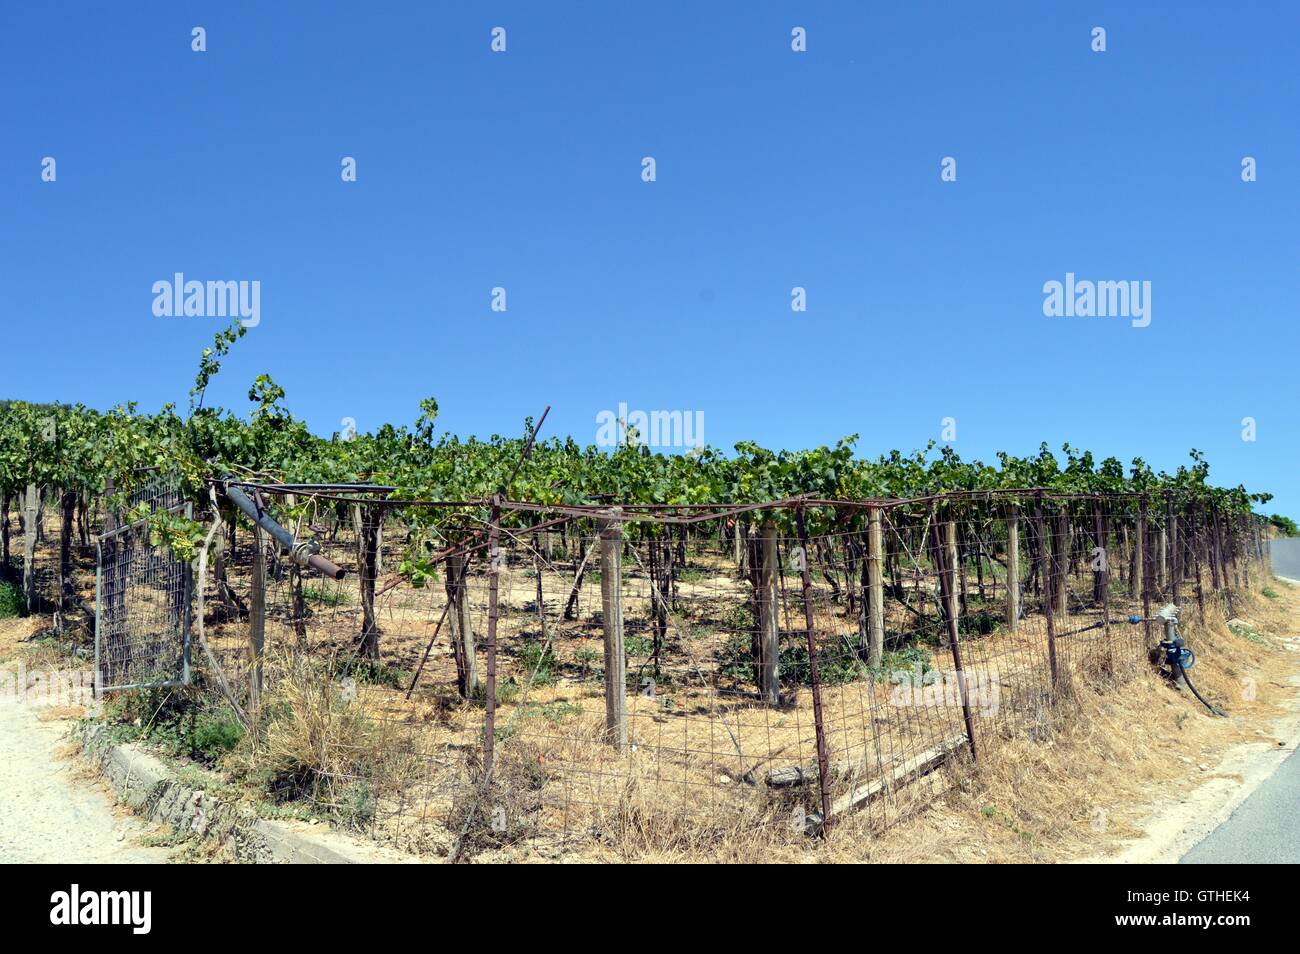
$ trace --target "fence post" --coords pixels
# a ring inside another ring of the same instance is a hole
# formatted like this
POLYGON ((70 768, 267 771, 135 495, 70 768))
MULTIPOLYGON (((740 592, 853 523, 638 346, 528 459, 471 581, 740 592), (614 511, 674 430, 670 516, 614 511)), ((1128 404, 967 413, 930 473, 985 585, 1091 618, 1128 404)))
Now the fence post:
POLYGON ((1021 597, 1019 573, 1020 565, 1019 545, 1020 541, 1018 508, 1013 506, 1007 519, 1007 585, 1006 602, 1009 632, 1018 632, 1021 609, 1021 597))
POLYGON ((377 663, 380 659, 379 638, 381 632, 375 613, 375 586, 379 571, 380 528, 383 520, 383 511, 375 504, 355 504, 354 521, 358 534, 358 569, 360 596, 362 612, 362 630, 358 642, 358 656, 377 663))
POLYGON ((24 499, 24 546, 23 591, 28 614, 38 612, 36 588, 35 559, 38 525, 39 503, 39 489, 36 484, 28 483, 24 499))
POLYGON ((250 588, 249 646, 250 650, 249 693, 249 715, 256 722, 262 688, 262 660, 265 637, 265 597, 266 567, 265 553, 266 549, 264 532, 258 525, 253 526, 253 546, 254 552, 250 588))
POLYGON ((1110 671, 1114 671, 1113 651, 1110 639, 1110 607, 1109 603, 1110 585, 1110 553, 1109 540, 1110 530, 1108 518, 1103 515, 1102 502, 1096 498, 1093 505, 1097 545, 1100 549, 1099 558, 1099 568, 1097 572, 1097 589, 1102 609, 1103 634, 1105 641, 1107 663, 1110 671))
POLYGON ((1150 565, 1152 558, 1148 516, 1148 500, 1144 493, 1140 499, 1138 533, 1141 556, 1139 563, 1142 569, 1140 579, 1144 621, 1143 626, 1145 646, 1148 650, 1151 646, 1151 625, 1149 621, 1151 614, 1151 581, 1152 573, 1150 565))
POLYGON ((867 608, 868 618, 868 633, 867 662, 870 667, 879 668, 883 654, 884 629, 883 576, 883 542, 881 509, 872 507, 868 512, 868 554, 867 558, 868 580, 867 608))
POLYGON ((1053 571, 1055 575, 1055 587, 1054 594, 1056 615, 1065 623, 1069 613, 1069 576, 1073 551, 1074 530, 1072 521, 1068 512, 1068 504, 1062 504, 1055 516, 1055 529, 1053 533, 1053 571))
POLYGON ((795 511, 797 530, 802 556, 800 563, 803 601, 805 616, 807 649, 809 657, 810 677, 813 698, 814 720, 818 766, 819 787, 822 812, 821 835, 828 838, 832 827, 830 790, 829 758, 824 721, 813 612, 811 598, 811 577, 809 568, 808 545, 803 505, 798 504, 795 511))
POLYGON ((499 575, 502 559, 499 546, 500 536, 500 495, 495 495, 492 499, 488 544, 489 568, 489 598, 486 654, 485 721, 483 766, 484 770, 483 780, 485 785, 490 784, 494 766, 495 738, 497 630, 499 610, 499 575))
MULTIPOLYGON (((1156 589, 1163 591, 1169 587, 1168 559, 1169 539, 1168 522, 1159 529, 1156 551, 1157 556, 1156 577, 1156 589)), ((1165 517, 1168 521, 1168 510, 1165 517)))
POLYGON ((779 704, 779 644, 780 628, 778 586, 777 533, 775 523, 769 518, 764 520, 759 529, 759 595, 758 605, 759 647, 759 690, 765 702, 771 705, 779 704))
POLYGON ((932 536, 933 558, 940 588, 940 598, 944 608, 945 623, 963 712, 963 717, 972 759, 978 761, 977 747, 967 683, 967 678, 960 653, 958 620, 955 611, 957 600, 953 592, 956 578, 955 567, 949 561, 956 548, 950 546, 956 524, 948 520, 942 533, 939 527, 937 520, 932 521, 932 536))
POLYGON ((467 597, 467 578, 470 559, 468 554, 456 554, 449 557, 446 562, 444 586, 450 606, 448 615, 451 623, 451 637, 460 693, 464 699, 471 699, 479 687, 475 642, 471 615, 467 597))
POLYGON ((955 569, 958 564, 959 556, 957 544, 956 520, 946 520, 944 524, 945 559, 947 567, 954 571, 954 577, 953 584, 948 587, 945 599, 945 610, 949 617, 954 620, 959 619, 959 602, 955 584, 955 569))
POLYGON ((1042 581, 1043 605, 1046 627, 1051 683, 1054 690, 1058 680, 1058 668, 1055 637, 1053 606, 1056 600, 1055 581, 1053 572, 1056 562, 1056 557, 1047 533, 1043 510, 1041 493, 1037 503, 1036 518, 1039 540, 1040 577, 1042 581))
POLYGON ((1144 519, 1140 514, 1135 526, 1133 537, 1129 551, 1130 569, 1128 584, 1128 593, 1131 598, 1139 599, 1144 591, 1143 579, 1145 574, 1144 560, 1144 519))
MULTIPOLYGON (((182 684, 187 686, 191 684, 192 676, 192 644, 194 585, 194 562, 187 561, 182 564, 182 605, 181 609, 182 645, 182 684)), ((194 520, 194 504, 186 502, 184 512, 186 520, 194 520)), ((98 603, 98 569, 97 571, 97 605, 98 603)))
POLYGON ((621 752, 627 747, 628 737, 626 687, 626 659, 624 645, 624 627, 621 576, 621 567, 623 540, 622 535, 621 507, 615 507, 610 510, 611 516, 599 522, 601 573, 601 588, 604 637, 606 719, 605 724, 605 741, 615 746, 621 752))
POLYGON ((94 670, 92 698, 101 701, 103 693, 102 661, 103 617, 103 578, 104 552, 102 539, 96 539, 95 612, 93 627, 94 639, 94 670))
POLYGON ((11 499, 11 492, 6 489, 0 492, 0 579, 7 579, 10 566, 10 537, 9 514, 11 499))
POLYGON ((1203 561, 1206 555, 1208 541, 1207 524, 1203 503, 1192 514, 1193 526, 1192 546, 1195 575, 1195 590, 1199 612, 1203 621, 1205 618, 1205 608, 1203 578, 1203 561))
POLYGON ((1180 543, 1177 514, 1174 508, 1172 495, 1167 495, 1166 502, 1168 533, 1169 564, 1168 573, 1168 586, 1170 593, 1170 601, 1176 606, 1181 606, 1181 599, 1180 594, 1183 572, 1183 567, 1180 551, 1180 543))

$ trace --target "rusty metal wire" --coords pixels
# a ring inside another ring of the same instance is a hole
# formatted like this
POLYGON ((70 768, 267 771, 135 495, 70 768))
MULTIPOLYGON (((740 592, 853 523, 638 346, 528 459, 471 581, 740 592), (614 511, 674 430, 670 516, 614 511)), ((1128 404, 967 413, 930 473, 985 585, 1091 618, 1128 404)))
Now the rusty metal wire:
POLYGON ((739 833, 803 839, 850 817, 869 827, 888 825, 924 804, 972 759, 995 758, 1002 740, 1034 734, 1068 713, 1081 687, 1118 687, 1146 663, 1151 635, 1122 621, 1151 602, 1178 601, 1203 613, 1225 613, 1263 556, 1258 527, 1248 521, 1119 496, 961 494, 871 506, 803 499, 752 508, 708 507, 687 518, 647 509, 559 508, 502 501, 495 523, 490 501, 422 506, 367 493, 323 493, 265 485, 253 488, 278 522, 347 572, 341 581, 303 571, 246 523, 232 526, 207 594, 209 642, 258 720, 258 740, 269 771, 347 824, 409 848, 452 859, 524 846, 550 855, 659 844, 720 843, 739 833))

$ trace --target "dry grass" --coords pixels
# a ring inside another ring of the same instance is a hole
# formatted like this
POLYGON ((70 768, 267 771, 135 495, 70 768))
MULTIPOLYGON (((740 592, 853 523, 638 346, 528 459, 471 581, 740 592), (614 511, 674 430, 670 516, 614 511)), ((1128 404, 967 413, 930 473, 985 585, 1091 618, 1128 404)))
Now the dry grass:
MULTIPOLYGON (((1140 835, 1145 816, 1158 797, 1173 797, 1201 781, 1219 753, 1237 742, 1257 739, 1264 725, 1281 713, 1300 661, 1280 643, 1297 632, 1300 590, 1288 588, 1274 601, 1255 595, 1238 607, 1240 616, 1263 640, 1242 639, 1214 618, 1207 624, 1192 611, 1182 630, 1200 658, 1192 677, 1204 695, 1230 709, 1230 719, 1213 718, 1195 699, 1143 665, 1121 683, 1110 676, 1075 680, 1072 694, 1011 733, 983 733, 979 768, 962 756, 908 787, 912 810, 897 823, 883 828, 873 814, 862 812, 841 817, 827 842, 794 833, 782 805, 772 803, 766 813, 742 815, 727 825, 716 813, 703 819, 664 803, 650 779, 632 777, 598 817, 599 837, 568 845, 570 857, 584 859, 697 862, 824 861, 913 862, 1055 862, 1081 857, 1140 835)), ((480 860, 545 860, 557 855, 553 846, 497 853, 480 860)))
MULTIPOLYGON (((964 667, 997 676, 999 713, 978 715, 979 767, 960 749, 941 768, 837 819, 829 841, 808 838, 796 819, 817 807, 815 785, 775 791, 761 783, 767 769, 816 766, 811 692, 791 681, 779 708, 759 705, 745 675, 726 671, 727 645, 744 627, 724 620, 726 607, 745 606, 750 591, 724 557, 702 556, 692 561, 693 578, 681 583, 661 679, 653 696, 628 693, 630 751, 620 754, 603 741, 604 688, 587 661, 600 653, 599 582, 589 575, 573 623, 558 620, 571 577, 559 571, 542 572, 545 626, 537 618, 535 577, 518 565, 502 575, 498 665, 497 758, 491 791, 482 787, 483 706, 456 699, 448 632, 440 635, 412 699, 402 692, 424 651, 445 598, 440 584, 420 591, 397 584, 378 600, 383 653, 396 678, 347 683, 350 651, 360 626, 356 587, 319 583, 305 640, 295 634, 281 600, 267 619, 268 725, 233 761, 237 770, 271 777, 279 795, 304 794, 346 823, 418 852, 483 860, 910 861, 1062 860, 1138 831, 1141 809, 1153 790, 1193 780, 1209 755, 1253 731, 1273 713, 1294 660, 1275 645, 1300 606, 1300 593, 1276 583, 1277 601, 1254 595, 1235 609, 1261 635, 1253 641, 1222 625, 1223 608, 1211 603, 1202 622, 1192 602, 1182 628, 1200 660, 1192 675, 1202 692, 1232 712, 1232 720, 1214 720, 1186 692, 1178 693, 1146 665, 1140 630, 1122 624, 1057 639, 1059 678, 1054 694, 1048 677, 1045 622, 1026 618, 1017 632, 963 638, 964 667), (546 641, 556 670, 539 681, 536 652, 546 641)), ((861 678, 824 687, 826 722, 835 794, 843 794, 963 731, 960 706, 899 704, 885 682, 861 678)), ((822 590, 815 594, 815 627, 827 642, 854 638, 855 621, 822 590)), ((208 636, 235 673, 246 658, 244 624, 212 621, 208 636)), ((643 626, 653 606, 644 575, 631 567, 625 586, 625 615, 643 626)), ((479 641, 486 627, 487 575, 479 571, 468 582, 479 641)), ((1057 632, 1096 620, 1083 595, 1057 632)), ((912 621, 891 600, 888 629, 905 632, 912 621)), ((1117 596, 1110 612, 1117 620, 1132 608, 1117 596)), ((943 646, 928 647, 936 666, 947 665, 943 646)), ((783 625, 788 639, 803 627, 800 617, 783 625)), ((907 595, 919 607, 928 597, 918 586, 907 595)))

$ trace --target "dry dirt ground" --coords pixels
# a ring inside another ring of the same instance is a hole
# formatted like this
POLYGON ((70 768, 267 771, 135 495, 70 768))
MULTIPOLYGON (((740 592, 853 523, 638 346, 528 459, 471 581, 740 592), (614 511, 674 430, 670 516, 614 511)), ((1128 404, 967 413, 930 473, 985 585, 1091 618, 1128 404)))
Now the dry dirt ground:
MULTIPOLYGON (((1053 715, 1035 735, 997 740, 977 770, 964 763, 942 769, 916 785, 926 806, 882 830, 866 814, 844 818, 828 842, 764 830, 695 832, 677 830, 650 806, 626 806, 618 837, 562 855, 568 860, 971 862, 1174 861, 1251 791, 1296 744, 1300 715, 1300 587, 1275 580, 1237 605, 1234 623, 1189 624, 1185 634, 1197 652, 1196 685, 1231 712, 1229 719, 1212 718, 1194 698, 1144 670, 1120 686, 1082 687, 1071 704, 1053 715)), ((60 751, 64 726, 21 707, 7 706, 0 717, 0 860, 165 861, 166 852, 138 844, 143 827, 111 806, 108 796, 60 751)), ((0 620, 0 669, 58 662, 23 640, 32 631, 32 621, 0 620)), ((480 861, 544 861, 558 856, 524 844, 480 853, 480 861)))
MULTIPOLYGON (((160 863, 168 860, 169 850, 140 843, 157 834, 156 829, 115 805, 112 796, 79 761, 71 760, 67 732, 71 723, 64 719, 76 710, 15 702, 6 697, 0 704, 0 863, 160 863)), ((0 660, 19 649, 17 641, 31 631, 30 620, 0 621, 0 660)), ((13 686, 14 668, 0 661, 0 668, 13 686)))
POLYGON ((827 853, 880 861, 1174 863, 1227 817, 1300 744, 1300 584, 1275 579, 1242 606, 1231 626, 1216 622, 1185 632, 1200 658, 1192 676, 1200 689, 1229 710, 1229 718, 1213 718, 1187 691, 1176 692, 1163 680, 1146 673, 1118 692, 1086 696, 1050 737, 1032 744, 1012 742, 985 769, 951 780, 950 788, 911 822, 896 826, 863 850, 838 846, 827 853))

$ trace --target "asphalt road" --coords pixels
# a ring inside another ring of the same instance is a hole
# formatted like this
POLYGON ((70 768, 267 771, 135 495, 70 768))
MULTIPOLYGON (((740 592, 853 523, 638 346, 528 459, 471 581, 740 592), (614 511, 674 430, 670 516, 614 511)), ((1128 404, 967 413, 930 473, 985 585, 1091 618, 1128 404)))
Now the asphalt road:
MULTIPOLYGON (((1300 803, 1300 750, 1292 753, 1273 774, 1235 810, 1231 817, 1183 857, 1180 863, 1236 864, 1245 863, 1300 863, 1300 822, 1295 809, 1300 803)), ((1284 539, 1271 541, 1270 554, 1275 575, 1300 580, 1300 539, 1284 539)))
POLYGON ((1300 804, 1300 749, 1290 755, 1274 774, 1249 796, 1225 822, 1183 857, 1179 863, 1236 864, 1280 863, 1300 864, 1300 821, 1295 808, 1300 804))
POLYGON ((1270 544, 1270 554, 1273 566, 1273 570, 1276 575, 1294 580, 1300 580, 1300 538, 1273 539, 1270 544))

